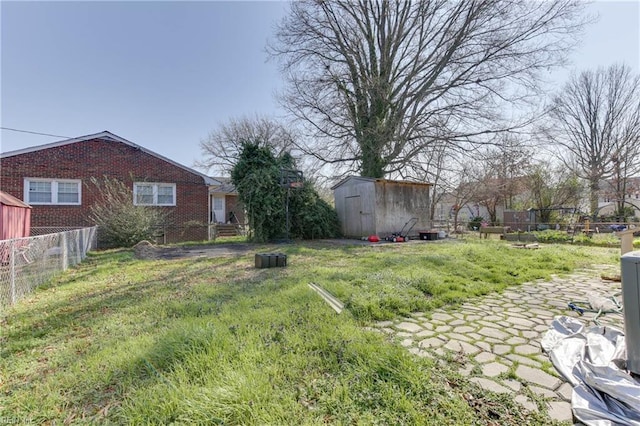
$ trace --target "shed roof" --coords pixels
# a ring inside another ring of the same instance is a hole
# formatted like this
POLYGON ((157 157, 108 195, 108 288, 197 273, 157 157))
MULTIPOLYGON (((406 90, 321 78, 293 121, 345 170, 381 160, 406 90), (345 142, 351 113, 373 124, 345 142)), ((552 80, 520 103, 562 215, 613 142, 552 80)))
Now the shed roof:
POLYGON ((202 177, 206 185, 219 185, 222 183, 204 174, 183 165, 152 151, 107 131, 97 133, 78 137, 42 145, 35 146, 13 151, 2 153, 0 157, 4 158, 34 152, 42 150, 95 139, 118 142, 128 145, 148 154, 170 163, 177 167, 202 177))
POLYGON ((432 186, 432 184, 430 183, 401 180, 392 180, 379 178, 375 178, 356 176, 348 176, 340 181, 335 185, 331 187, 332 191, 352 180, 356 180, 366 182, 373 182, 388 183, 408 185, 415 186, 432 186))
POLYGON ((7 193, 0 190, 0 204, 9 206, 13 206, 27 208, 31 208, 31 206, 27 204, 15 197, 7 193))

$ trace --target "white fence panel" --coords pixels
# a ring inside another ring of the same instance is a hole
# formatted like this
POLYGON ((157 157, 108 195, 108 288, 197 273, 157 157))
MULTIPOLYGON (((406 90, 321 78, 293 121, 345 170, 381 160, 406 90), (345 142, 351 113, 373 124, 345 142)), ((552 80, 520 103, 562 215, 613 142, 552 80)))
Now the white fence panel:
POLYGON ((97 240, 97 227, 86 228, 24 238, 5 240, 0 240, 0 309, 13 305, 21 299, 32 292, 40 285, 52 278, 55 274, 81 262, 86 256, 88 251, 96 248, 97 240))

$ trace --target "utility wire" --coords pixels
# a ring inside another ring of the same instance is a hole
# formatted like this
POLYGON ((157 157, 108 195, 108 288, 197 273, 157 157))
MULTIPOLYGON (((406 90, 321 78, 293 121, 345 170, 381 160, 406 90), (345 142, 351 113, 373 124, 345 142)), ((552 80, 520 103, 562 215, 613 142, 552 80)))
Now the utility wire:
POLYGON ((39 135, 46 136, 64 138, 70 138, 72 137, 66 136, 56 135, 52 134, 37 132, 19 129, 10 128, 6 127, 0 127, 0 129, 5 130, 24 133, 39 135))

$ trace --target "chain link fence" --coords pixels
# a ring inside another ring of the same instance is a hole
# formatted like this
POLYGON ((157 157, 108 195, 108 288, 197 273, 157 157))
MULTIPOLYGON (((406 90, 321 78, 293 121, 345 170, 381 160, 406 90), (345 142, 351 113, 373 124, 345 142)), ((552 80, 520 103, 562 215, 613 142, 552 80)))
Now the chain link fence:
POLYGON ((30 230, 30 236, 37 236, 51 234, 59 233, 74 230, 84 229, 80 226, 72 227, 61 227, 63 226, 53 227, 50 226, 46 227, 34 227, 32 226, 30 230))
POLYGON ((55 274, 81 262, 85 258, 88 251, 96 248, 97 240, 97 227, 86 228, 16 239, 4 240, 0 241, 0 310, 16 303, 21 299, 32 292, 40 285, 52 278, 55 274))

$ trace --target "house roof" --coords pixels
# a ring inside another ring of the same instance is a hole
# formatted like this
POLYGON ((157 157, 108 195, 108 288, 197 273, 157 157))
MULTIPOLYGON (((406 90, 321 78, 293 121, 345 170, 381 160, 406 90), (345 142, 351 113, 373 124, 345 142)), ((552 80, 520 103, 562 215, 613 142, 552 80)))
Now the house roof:
POLYGON ((230 178, 228 177, 213 177, 219 184, 218 186, 214 186, 210 188, 210 192, 220 193, 233 194, 238 193, 230 178))
POLYGON ((378 178, 374 178, 355 176, 348 176, 340 181, 330 188, 334 190, 343 185, 349 181, 354 180, 365 182, 373 182, 388 183, 409 185, 418 186, 432 186, 432 184, 423 182, 404 181, 398 180, 393 180, 378 178))
POLYGON ((0 204, 10 206, 22 207, 27 208, 31 208, 31 206, 27 204, 15 197, 7 193, 0 190, 0 204))
POLYGON ((118 142, 128 145, 148 154, 172 164, 177 167, 202 177, 206 185, 219 185, 222 183, 215 179, 179 163, 125 139, 108 131, 82 136, 42 145, 35 146, 9 152, 1 153, 0 158, 4 158, 43 150, 95 139, 118 142))

